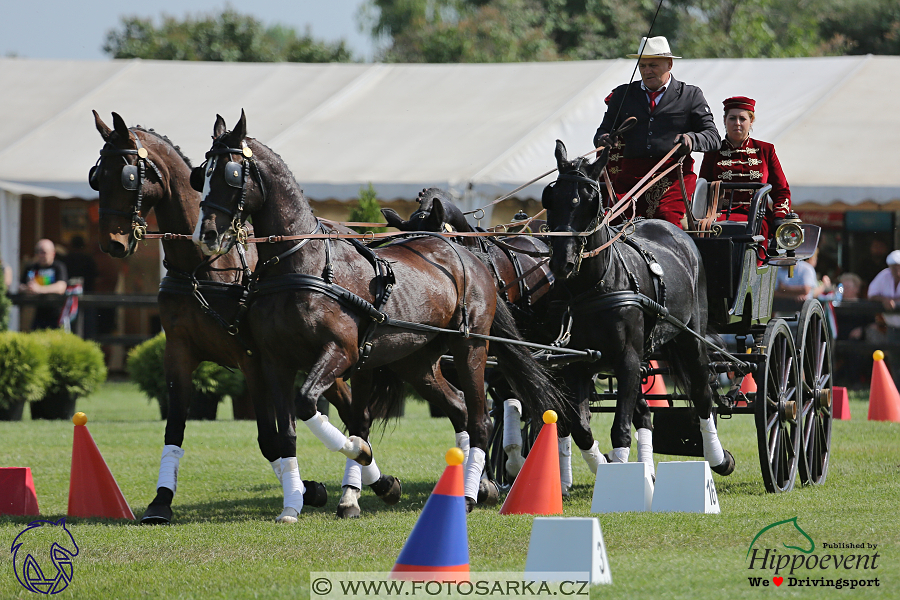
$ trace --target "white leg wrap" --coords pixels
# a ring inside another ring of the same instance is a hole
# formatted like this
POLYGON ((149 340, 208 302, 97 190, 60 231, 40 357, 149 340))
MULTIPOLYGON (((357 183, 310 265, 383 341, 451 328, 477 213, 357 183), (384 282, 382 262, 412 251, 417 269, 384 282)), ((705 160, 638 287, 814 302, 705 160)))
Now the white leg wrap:
POLYGON ((282 464, 280 458, 273 461, 270 461, 270 465, 275 475, 280 483, 282 483, 282 464))
POLYGON ((630 448, 614 448, 611 458, 613 463, 627 463, 629 459, 630 448))
POLYGON ((361 467, 361 480, 364 485, 370 485, 376 482, 381 476, 381 472, 373 458, 372 463, 367 466, 361 467))
POLYGON ((470 449, 470 437, 467 431, 456 433, 456 446, 462 450, 464 454, 464 462, 468 460, 469 453, 470 449))
POLYGON ((558 439, 559 462, 561 479, 561 486, 563 495, 568 496, 571 487, 573 483, 571 456, 571 436, 558 439))
POLYGON ((344 434, 328 421, 327 417, 318 412, 312 418, 303 422, 310 430, 323 444, 330 451, 335 451, 350 450, 352 443, 344 434))
POLYGON ((703 444, 704 453, 704 457, 712 468, 721 464, 725 461, 725 454, 717 435, 717 431, 713 417, 706 419, 700 418, 700 427, 703 444))
POLYGON ((504 449, 508 450, 512 445, 521 448, 522 443, 521 430, 521 425, 522 407, 520 402, 515 399, 504 400, 504 424, 503 439, 504 449))
POLYGON ((477 447, 470 450, 468 461, 465 464, 465 469, 464 490, 465 496, 477 501, 480 480, 482 471, 483 471, 485 462, 485 452, 477 447))
POLYGON ((348 458, 345 465, 345 471, 342 483, 342 488, 345 488, 349 486, 360 490, 362 486, 361 465, 355 461, 348 458))
POLYGON ((589 450, 581 450, 581 453, 585 461, 593 474, 596 476, 598 465, 607 463, 606 459, 603 454, 599 450, 598 443, 596 440, 589 450))
POLYGON ((652 434, 652 430, 644 428, 639 428, 637 431, 638 453, 638 461, 649 465, 651 474, 655 473, 653 457, 652 434))
POLYGON ((173 445, 164 445, 161 458, 157 488, 164 487, 170 489, 174 493, 177 488, 177 480, 180 460, 184 455, 185 451, 181 447, 173 445))
POLYGON ((284 502, 283 506, 286 508, 292 508, 299 513, 303 506, 303 494, 305 489, 300 476, 296 457, 282 458, 282 483, 284 495, 284 502))

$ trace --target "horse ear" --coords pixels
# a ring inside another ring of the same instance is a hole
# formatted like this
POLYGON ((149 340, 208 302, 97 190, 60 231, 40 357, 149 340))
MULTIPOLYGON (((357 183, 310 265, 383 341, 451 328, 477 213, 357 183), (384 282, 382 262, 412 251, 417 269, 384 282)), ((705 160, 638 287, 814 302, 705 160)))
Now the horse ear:
POLYGON ((111 130, 102 120, 96 110, 92 110, 94 117, 95 121, 95 125, 97 129, 104 141, 108 141, 111 134, 111 130))
POLYGON ((244 110, 242 108, 241 116, 238 122, 233 129, 233 137, 239 140, 243 140, 246 136, 247 131, 246 122, 246 118, 244 110))
POLYGON ((405 231, 408 229, 408 221, 404 221, 393 209, 387 208, 382 208, 381 212, 389 226, 397 228, 398 230, 405 231))
POLYGON ((224 119, 221 115, 217 114, 216 117, 216 121, 214 125, 213 136, 214 138, 218 138, 227 131, 227 127, 224 119))
POLYGON ((113 125, 115 132, 119 135, 122 140, 129 140, 131 136, 127 126, 121 116, 118 113, 114 112, 112 113, 113 119, 113 125))
POLYGON ((608 163, 609 152, 609 148, 605 148, 595 162, 589 165, 588 174, 592 179, 599 181, 603 170, 608 163))
POLYGON ((555 157, 556 155, 558 169, 562 169, 563 166, 568 162, 567 155, 567 150, 564 144, 561 140, 556 140, 555 157))

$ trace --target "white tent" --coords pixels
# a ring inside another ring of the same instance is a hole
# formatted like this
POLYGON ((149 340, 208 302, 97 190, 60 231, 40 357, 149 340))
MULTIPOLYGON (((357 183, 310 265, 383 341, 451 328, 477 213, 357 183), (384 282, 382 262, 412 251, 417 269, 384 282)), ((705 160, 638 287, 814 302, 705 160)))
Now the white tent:
MULTIPOLYGON (((0 189, 4 189, 2 249, 19 237, 6 216, 23 185, 44 188, 46 195, 96 198, 86 178, 102 144, 90 114, 93 108, 111 125, 110 111, 118 111, 129 125, 142 124, 168 136, 198 164, 208 147, 216 113, 221 114, 231 127, 245 108, 249 133, 281 154, 312 201, 356 199, 361 187, 371 182, 382 200, 412 199, 424 185, 450 188, 467 209, 475 208, 554 167, 554 140, 563 139, 572 155, 590 151, 593 134, 606 109, 604 99, 615 86, 631 79, 635 62, 627 59, 552 63, 400 65, 372 64, 211 63, 125 60, 98 62, 52 61, 0 58, 0 109, 4 125, 0 130, 0 189)), ((900 201, 900 171, 894 163, 900 112, 892 109, 900 92, 900 57, 857 56, 832 58, 675 60, 674 77, 701 86, 716 116, 725 97, 742 94, 757 99, 756 138, 774 142, 792 188, 794 204, 877 205, 900 201)), ((546 180, 526 188, 518 197, 538 198, 546 180)))

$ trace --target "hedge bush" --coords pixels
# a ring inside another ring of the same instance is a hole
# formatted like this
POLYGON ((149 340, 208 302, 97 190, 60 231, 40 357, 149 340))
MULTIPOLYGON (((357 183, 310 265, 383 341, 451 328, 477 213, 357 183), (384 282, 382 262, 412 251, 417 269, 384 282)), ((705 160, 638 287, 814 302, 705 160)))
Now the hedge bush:
POLYGON ((7 408, 21 400, 30 401, 41 400, 51 380, 51 375, 48 360, 48 349, 32 335, 18 332, 0 332, 0 407, 7 408))
MULTIPOLYGON (((130 377, 149 398, 159 403, 163 414, 167 413, 168 399, 164 369, 165 337, 164 332, 135 347, 129 352, 126 367, 130 377)), ((195 392, 209 396, 217 397, 220 402, 226 396, 235 397, 244 391, 245 384, 243 375, 238 371, 231 371, 212 362, 202 362, 192 375, 195 392)))
POLYGON ((107 373, 104 354, 97 343, 83 339, 76 335, 62 330, 46 330, 30 334, 47 349, 50 381, 45 395, 67 394, 76 397, 82 397, 91 394, 97 386, 106 381, 107 373))

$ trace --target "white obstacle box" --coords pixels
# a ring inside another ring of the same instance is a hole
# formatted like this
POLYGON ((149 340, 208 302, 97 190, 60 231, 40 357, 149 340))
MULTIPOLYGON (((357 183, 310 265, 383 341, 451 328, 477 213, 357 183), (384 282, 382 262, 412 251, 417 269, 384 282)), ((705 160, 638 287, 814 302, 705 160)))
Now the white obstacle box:
POLYGON ((654 486, 649 465, 641 462, 632 462, 628 463, 611 463, 598 465, 591 508, 591 513, 633 512, 650 511, 654 490, 654 486))
POLYGON ((720 506, 708 461, 688 461, 686 462, 659 462, 657 468, 656 489, 653 497, 652 508, 653 512, 689 512, 713 514, 720 514, 720 506))
POLYGON ((591 584, 611 584, 612 580, 605 545, 598 518, 556 517, 534 517, 525 569, 525 579, 535 581, 583 581, 586 576, 591 584))

